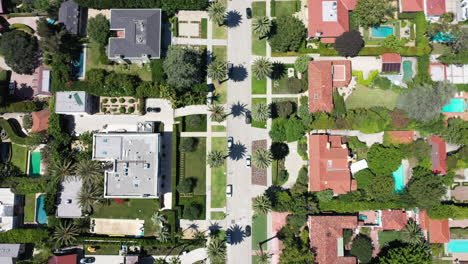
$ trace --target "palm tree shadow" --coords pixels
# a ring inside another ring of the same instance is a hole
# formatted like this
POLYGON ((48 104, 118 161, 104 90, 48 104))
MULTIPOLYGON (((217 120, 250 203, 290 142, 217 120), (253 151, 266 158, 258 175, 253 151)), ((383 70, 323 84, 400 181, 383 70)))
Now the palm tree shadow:
POLYGON ((245 67, 241 65, 237 65, 232 68, 228 75, 229 79, 230 79, 235 82, 240 82, 246 79, 248 75, 247 71, 245 67))
POLYGON ((246 148, 242 143, 238 142, 236 143, 234 143, 232 147, 229 151, 229 155, 228 156, 232 159, 237 161, 238 160, 242 159, 245 155, 247 149, 246 148))
POLYGON ((282 78, 283 78, 286 73, 286 68, 284 64, 279 62, 274 62, 273 65, 273 69, 270 77, 271 77, 272 80, 279 80, 282 78))
POLYGON ((242 21, 242 16, 238 11, 232 10, 234 11, 229 11, 227 14, 226 23, 227 27, 231 28, 239 26, 242 21))
POLYGON ((237 117, 244 114, 246 112, 246 108, 247 104, 244 104, 238 101, 238 102, 232 105, 231 106, 231 114, 234 116, 232 117, 237 117))
POLYGON ((244 230, 238 225, 236 224, 232 226, 226 231, 228 232, 226 233, 231 235, 231 243, 234 244, 238 244, 242 242, 246 236, 246 234, 244 230))

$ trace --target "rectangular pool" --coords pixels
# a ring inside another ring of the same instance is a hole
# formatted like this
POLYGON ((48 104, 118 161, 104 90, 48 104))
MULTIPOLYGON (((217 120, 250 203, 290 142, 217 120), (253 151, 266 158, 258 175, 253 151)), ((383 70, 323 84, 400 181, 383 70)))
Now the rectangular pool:
POLYGON ((404 179, 404 172, 403 165, 400 165, 400 166, 396 171, 392 173, 392 177, 394 178, 395 183, 395 187, 394 192, 397 193, 401 193, 403 192, 405 188, 404 179))
POLYGON ((466 239, 461 239, 459 240, 450 240, 450 242, 448 244, 448 251, 451 253, 468 253, 468 240, 466 239))
POLYGON ((84 68, 85 58, 84 47, 81 52, 78 60, 72 62, 73 68, 74 74, 75 72, 75 77, 80 78, 84 76, 84 68))
POLYGON ((41 153, 39 152, 31 152, 30 155, 29 174, 30 176, 34 177, 38 177, 40 176, 41 168, 41 153))
POLYGON ((450 98, 450 103, 442 108, 442 112, 465 112, 465 110, 466 108, 464 99, 460 98, 452 98, 451 100, 450 98))
POLYGON ((380 38, 384 38, 394 33, 394 28, 390 26, 380 26, 378 27, 372 27, 371 31, 372 37, 380 38))
POLYGON ((412 81, 413 73, 412 66, 412 62, 410 61, 404 61, 403 64, 403 82, 407 83, 412 81))
POLYGON ((44 195, 39 195, 36 200, 36 222, 39 224, 47 224, 48 222, 48 218, 44 208, 45 200, 45 199, 44 195))

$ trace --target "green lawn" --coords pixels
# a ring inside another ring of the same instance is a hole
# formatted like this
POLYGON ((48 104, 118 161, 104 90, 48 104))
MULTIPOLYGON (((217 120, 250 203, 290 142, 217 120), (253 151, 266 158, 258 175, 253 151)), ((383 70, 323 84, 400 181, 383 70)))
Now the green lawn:
POLYGON ((27 167, 28 153, 28 149, 25 147, 13 143, 11 144, 12 152, 11 161, 13 165, 17 166, 23 173, 27 174, 27 167))
POLYGON ((160 204, 158 199, 125 199, 125 204, 119 204, 112 200, 110 200, 110 204, 102 206, 97 211, 93 213, 92 218, 128 219, 135 219, 137 218, 145 220, 145 236, 152 236, 156 229, 151 220, 151 216, 159 209, 160 204))
POLYGON ((371 88, 361 85, 357 85, 355 89, 345 102, 348 109, 357 108, 369 108, 375 106, 382 106, 391 109, 395 108, 398 96, 398 93, 394 92, 391 90, 386 90, 375 88, 371 88))
POLYGON ((272 93, 275 94, 292 94, 296 92, 291 91, 288 86, 288 80, 287 69, 290 68, 294 68, 294 65, 292 64, 285 64, 284 67, 284 72, 281 76, 281 78, 274 80, 272 80, 272 93))
POLYGON ((208 23, 208 19, 206 18, 202 18, 201 21, 201 38, 203 39, 207 39, 207 31, 208 31, 207 27, 208 23))
POLYGON ((92 41, 88 44, 88 48, 86 51, 86 71, 97 68, 102 69, 109 71, 115 71, 115 72, 128 74, 137 75, 144 81, 152 81, 152 75, 149 62, 143 66, 139 66, 139 64, 135 63, 129 64, 125 64, 105 65, 100 63, 99 60, 100 54, 99 45, 92 41))
POLYGON ((36 198, 34 193, 30 193, 32 194, 26 194, 25 196, 24 215, 24 222, 35 222, 34 215, 35 217, 35 206, 36 198))
POLYGON ((272 12, 271 16, 275 17, 284 16, 288 16, 293 14, 299 11, 300 9, 300 1, 272 1, 271 4, 271 8, 272 12))
POLYGON ((211 220, 221 220, 225 219, 226 215, 224 212, 211 212, 211 220))
POLYGON ((197 181, 194 190, 194 195, 206 195, 206 138, 202 137, 199 137, 195 139, 199 140, 198 141, 196 150, 193 152, 189 152, 185 153, 185 173, 184 178, 193 178, 197 181))
POLYGON ((215 59, 218 59, 226 61, 227 59, 227 47, 225 46, 213 46, 213 51, 212 49, 213 55, 214 58, 215 56, 215 59))
MULTIPOLYGON (((252 124, 251 122, 252 127, 262 128, 266 128, 266 122, 262 122, 258 121, 252 119, 252 124)), ((267 99, 265 98, 252 98, 252 106, 256 104, 260 104, 261 103, 265 104, 267 103, 267 99)))
POLYGON ((252 94, 266 94, 267 90, 267 80, 265 79, 261 80, 257 80, 257 78, 253 76, 252 77, 252 94))
MULTIPOLYGON (((252 51, 254 55, 261 56, 266 56, 266 44, 267 42, 266 38, 259 40, 257 36, 255 36, 252 31, 252 51)), ((266 14, 266 2, 262 1, 263 2, 252 2, 252 14, 254 18, 256 17, 265 16, 266 14)))
MULTIPOLYGON (((186 204, 187 205, 194 203, 200 206, 200 214, 197 220, 202 220, 206 219, 206 196, 204 195, 195 195, 192 197, 180 197, 179 200, 179 205, 183 206, 182 207, 182 211, 183 213, 183 208, 186 204)), ((180 217, 183 218, 183 216, 180 217)))
POLYGON ((214 101, 218 104, 225 104, 227 101, 227 81, 225 81, 221 83, 215 81, 213 84, 214 84, 215 88, 214 97, 214 101))
POLYGON ((266 2, 264 1, 254 1, 256 2, 252 2, 252 16, 255 17, 266 16, 266 2))
POLYGON ((227 39, 227 27, 226 25, 218 26, 218 24, 214 22, 212 22, 212 38, 215 39, 227 39))
POLYGON ((400 240, 401 236, 401 231, 379 231, 378 236, 380 248, 381 248, 385 247, 388 243, 396 240, 400 240))
POLYGON ((206 132, 207 130, 207 116, 205 115, 191 115, 189 116, 185 116, 182 118, 183 122, 183 126, 182 131, 185 132, 206 132), (199 123, 198 124, 198 125, 195 124, 199 123))
POLYGON ((212 128, 212 132, 226 132, 226 127, 222 125, 212 125, 211 130, 212 128))
MULTIPOLYGON (((225 174, 226 170, 226 161, 223 167, 217 168, 212 168, 211 171, 212 175, 211 176, 211 208, 222 208, 226 206, 226 189, 227 179, 225 174)), ((226 155, 226 141, 227 141, 226 137, 212 137, 212 151, 216 150, 220 151, 226 155)))
MULTIPOLYGON (((255 250, 259 250, 259 242, 264 242, 267 238, 267 217, 268 216, 264 215, 253 216, 252 231, 252 249, 255 250)), ((263 250, 267 250, 267 245, 266 243, 262 245, 263 250)))
POLYGON ((121 248, 121 244, 119 243, 105 243, 107 244, 102 243, 98 246, 90 245, 86 245, 84 246, 85 250, 85 254, 96 255, 118 255, 121 248), (92 252, 88 251, 88 247, 93 247, 97 248, 95 252, 92 252))

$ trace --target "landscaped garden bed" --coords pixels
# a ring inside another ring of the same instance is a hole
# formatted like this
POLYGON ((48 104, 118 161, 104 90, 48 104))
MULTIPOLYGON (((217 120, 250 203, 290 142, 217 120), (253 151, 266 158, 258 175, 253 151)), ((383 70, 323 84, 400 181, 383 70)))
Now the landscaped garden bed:
MULTIPOLYGON (((259 168, 258 168, 253 164, 252 163, 251 176, 251 183, 253 184, 265 186, 267 185, 267 169, 259 168)), ((256 141, 252 141, 252 152, 250 153, 254 153, 257 149, 267 149, 267 141, 265 140, 258 140, 256 141)))
POLYGON ((100 113, 105 114, 140 114, 139 104, 139 100, 132 97, 100 97, 100 113))

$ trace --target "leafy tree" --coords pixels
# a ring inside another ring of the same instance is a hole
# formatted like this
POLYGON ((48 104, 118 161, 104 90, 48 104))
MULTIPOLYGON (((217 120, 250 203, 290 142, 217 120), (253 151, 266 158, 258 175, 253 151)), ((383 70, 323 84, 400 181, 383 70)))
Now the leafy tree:
POLYGON ((377 175, 389 175, 393 172, 396 171, 401 164, 402 155, 398 148, 391 146, 387 147, 382 145, 374 144, 370 149, 368 153, 368 161, 370 170, 377 175))
POLYGON ((270 131, 269 134, 273 142, 282 142, 286 141, 286 128, 288 120, 289 119, 281 118, 275 118, 272 123, 272 126, 270 131))
POLYGON ((328 202, 332 200, 333 198, 333 190, 331 189, 325 189, 327 190, 320 191, 315 193, 317 198, 320 202, 328 202))
POLYGON ((208 15, 212 21, 216 23, 220 26, 224 23, 227 16, 226 12, 226 8, 224 4, 221 2, 212 2, 210 6, 208 8, 208 15))
POLYGON ((300 120, 295 117, 291 117, 293 118, 289 118, 286 124, 285 130, 286 134, 286 140, 289 142, 293 142, 298 140, 304 135, 305 131, 304 125, 303 124, 300 120))
POLYGON ((216 239, 211 239, 211 240, 207 247, 207 251, 208 259, 209 257, 211 263, 221 263, 225 262, 227 251, 225 242, 219 239, 215 238, 216 239))
POLYGON ((395 183, 393 177, 389 175, 381 175, 377 174, 372 180, 371 184, 366 187, 365 191, 369 199, 372 200, 379 202, 384 202, 388 200, 390 196, 392 196, 395 189, 395 183))
POLYGON ((71 223, 73 222, 66 221, 68 222, 60 221, 58 225, 55 229, 53 236, 55 240, 57 246, 61 246, 63 245, 67 246, 72 244, 76 239, 76 237, 79 233, 77 228, 71 223))
POLYGON ((290 190, 292 194, 300 194, 308 191, 309 178, 308 171, 307 167, 302 167, 299 172, 295 183, 291 189, 292 190, 290 190))
POLYGON ((383 251, 379 259, 379 264, 416 264, 414 263, 423 264, 428 264, 432 263, 432 257, 430 252, 427 248, 416 245, 403 245, 399 247, 391 248, 387 251, 383 251))
POLYGON ((186 178, 182 180, 181 180, 177 186, 177 190, 181 193, 190 193, 193 191, 194 185, 194 180, 191 178, 186 178))
POLYGON ((261 80, 265 78, 266 77, 271 75, 273 71, 273 64, 268 60, 269 59, 264 57, 260 57, 256 59, 255 60, 252 65, 252 71, 255 76, 256 76, 257 80, 261 80))
POLYGON ((468 122, 463 120, 464 119, 456 118, 452 118, 448 120, 448 125, 444 130, 442 134, 442 137, 448 142, 453 144, 468 145, 468 122))
POLYGON ((20 169, 16 166, 10 162, 6 162, 4 163, 0 163, 0 182, 6 179, 7 178, 15 177, 19 177, 24 176, 20 169))
MULTIPOLYGON (((158 229, 157 229, 154 235, 155 235, 157 240, 163 242, 167 242, 170 238, 170 234, 167 228, 163 227, 158 229)), ((185 216, 185 207, 184 209, 184 218, 185 216)))
POLYGON ((268 117, 269 119, 271 115, 271 111, 269 106, 265 104, 261 103, 259 103, 253 105, 251 114, 253 119, 257 121, 264 122, 268 120, 268 117))
POLYGON ((184 206, 183 215, 184 219, 194 220, 198 218, 199 217, 201 212, 200 207, 199 205, 195 203, 192 203, 184 206))
POLYGON ((211 120, 215 122, 221 122, 225 120, 226 116, 226 114, 223 106, 221 105, 210 105, 208 111, 210 111, 211 112, 210 117, 211 120))
POLYGON ((207 158, 207 162, 211 168, 216 168, 220 167, 224 164, 225 160, 223 153, 219 151, 212 151, 208 154, 207 158))
POLYGON ((227 64, 225 61, 221 60, 213 60, 208 66, 207 72, 208 76, 214 80, 220 81, 224 80, 227 76, 228 73, 227 64))
POLYGON ((269 200, 267 196, 263 195, 255 197, 252 204, 253 208, 255 214, 266 214, 271 211, 272 207, 271 201, 269 200))
POLYGON ((289 153, 289 148, 287 144, 278 142, 273 142, 271 146, 270 147, 270 151, 274 160, 281 160, 285 158, 289 153))
POLYGON ((276 102, 273 104, 275 111, 276 115, 280 117, 286 118, 293 114, 294 110, 294 106, 292 102, 290 101, 278 101, 280 102, 276 102))
POLYGON ((334 103, 333 115, 337 117, 340 117, 346 114, 346 107, 343 96, 342 97, 336 89, 334 92, 333 90, 333 105, 334 103))
POLYGON ((390 111, 390 116, 392 119, 392 126, 398 129, 399 128, 403 128, 407 127, 410 122, 410 120, 407 116, 406 112, 398 108, 391 112, 390 111))
POLYGON ((334 47, 338 52, 341 56, 348 57, 353 57, 357 56, 359 52, 364 46, 364 41, 359 31, 350 31, 344 33, 336 39, 334 47))
POLYGON ((363 169, 363 170, 358 171, 354 176, 357 181, 358 187, 358 189, 364 189, 362 190, 368 189, 369 186, 373 183, 375 176, 375 175, 371 170, 367 169, 363 169))
POLYGON ((87 28, 87 32, 90 38, 97 43, 102 46, 106 46, 107 45, 110 34, 110 24, 108 20, 104 15, 100 14, 99 14, 94 17, 90 18, 88 21, 87 28))
POLYGON ((14 72, 21 74, 32 74, 37 66, 38 64, 38 45, 37 38, 23 31, 19 30, 16 30, 4 33, 0 41, 0 53, 4 56, 6 64, 11 67, 14 72))
POLYGON ((273 51, 282 52, 294 51, 298 51, 306 37, 306 29, 302 21, 295 17, 291 16, 281 16, 274 20, 273 21, 273 26, 271 35, 269 39, 269 43, 273 51))
POLYGON ((401 237, 403 242, 416 245, 422 245, 420 244, 424 241, 423 238, 423 234, 419 226, 413 218, 409 218, 407 225, 405 227, 402 231, 402 233, 401 237))
POLYGON ((184 152, 192 152, 196 150, 197 143, 195 138, 191 137, 182 137, 181 140, 179 147, 179 151, 184 152))
POLYGON ((455 86, 447 82, 439 82, 433 85, 428 84, 416 85, 413 88, 402 94, 398 97, 397 104, 398 108, 406 111, 410 117, 422 122, 427 122, 436 119, 441 112, 442 107, 449 103, 450 98, 452 98, 457 90, 455 86))
POLYGON ((359 235, 353 239, 352 246, 350 251, 351 255, 356 256, 360 262, 361 263, 369 263, 372 257, 373 247, 372 242, 370 238, 364 235, 359 235))
POLYGON ((85 185, 90 185, 99 184, 102 180, 103 171, 100 163, 96 161, 87 159, 85 159, 78 162, 75 167, 75 174, 80 177, 85 185))
POLYGON ((292 214, 287 216, 287 224, 291 226, 293 229, 298 230, 299 230, 306 224, 307 220, 307 216, 305 215, 292 214))
POLYGON ((166 58, 163 63, 164 72, 167 74, 167 83, 175 88, 179 91, 183 91, 197 83, 201 83, 205 75, 204 71, 205 67, 201 53, 193 48, 188 48, 180 46, 174 46, 170 45, 166 58))
POLYGON ((260 38, 258 39, 265 37, 270 33, 272 25, 272 22, 269 18, 265 16, 261 16, 254 19, 252 23, 252 27, 254 34, 258 36, 260 38))
POLYGON ((309 63, 312 59, 313 58, 307 55, 302 55, 298 57, 297 57, 295 61, 294 66, 295 70, 301 73, 305 73, 308 69, 308 65, 309 63))
POLYGON ((433 174, 430 170, 419 167, 416 167, 413 171, 413 176, 410 181, 408 185, 408 193, 411 198, 416 202, 419 207, 424 208, 429 208, 433 206, 439 202, 441 197, 446 193, 446 188, 444 185, 443 180, 440 176, 433 174))
POLYGON ((114 72, 111 72, 106 76, 105 81, 105 85, 99 84, 98 86, 102 87, 103 91, 103 95, 116 96, 133 96, 136 92, 136 88, 139 84, 140 80, 139 80, 138 76, 126 74, 122 74, 114 72))
POLYGON ((22 125, 24 129, 31 129, 33 124, 32 117, 30 114, 25 114, 22 119, 22 125))
POLYGON ((386 1, 374 0, 359 0, 353 12, 353 16, 356 22, 361 26, 366 27, 377 26, 386 21, 385 17, 388 15, 392 16, 393 9, 391 6, 390 1, 384 0, 386 1))
POLYGON ((402 48, 404 48, 405 45, 408 41, 409 40, 405 38, 401 38, 394 36, 396 35, 391 34, 385 38, 383 43, 382 46, 383 47, 390 49, 392 49, 398 52, 400 52, 402 48))
POLYGON ((255 167, 264 169, 268 168, 271 164, 273 157, 273 156, 270 151, 266 149, 261 148, 259 149, 258 149, 253 152, 252 159, 253 164, 255 167))

